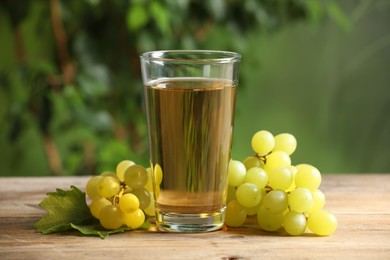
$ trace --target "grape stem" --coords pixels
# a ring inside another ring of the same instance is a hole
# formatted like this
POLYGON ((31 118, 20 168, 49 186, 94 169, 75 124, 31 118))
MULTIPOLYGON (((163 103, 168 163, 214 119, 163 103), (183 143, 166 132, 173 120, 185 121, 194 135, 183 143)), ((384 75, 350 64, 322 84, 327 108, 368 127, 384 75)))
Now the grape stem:
POLYGON ((117 205, 119 204, 119 200, 123 195, 125 191, 126 187, 126 184, 123 182, 119 183, 121 184, 120 192, 116 195, 113 198, 113 202, 112 200, 113 205, 117 205))
POLYGON ((267 156, 273 152, 271 150, 269 153, 265 155, 261 155, 256 153, 254 156, 258 158, 262 161, 263 164, 265 164, 267 160, 266 159, 267 156))

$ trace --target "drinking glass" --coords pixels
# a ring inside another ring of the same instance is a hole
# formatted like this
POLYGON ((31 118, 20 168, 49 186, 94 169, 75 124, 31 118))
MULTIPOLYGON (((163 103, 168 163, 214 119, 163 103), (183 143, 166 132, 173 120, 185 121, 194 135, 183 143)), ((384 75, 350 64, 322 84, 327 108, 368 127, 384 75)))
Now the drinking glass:
POLYGON ((241 56, 237 53, 222 51, 194 50, 172 50, 168 51, 156 51, 144 53, 140 57, 145 97, 151 165, 153 180, 157 228, 164 231, 189 232, 200 232, 217 230, 223 226, 226 205, 228 165, 230 161, 238 73, 241 56))

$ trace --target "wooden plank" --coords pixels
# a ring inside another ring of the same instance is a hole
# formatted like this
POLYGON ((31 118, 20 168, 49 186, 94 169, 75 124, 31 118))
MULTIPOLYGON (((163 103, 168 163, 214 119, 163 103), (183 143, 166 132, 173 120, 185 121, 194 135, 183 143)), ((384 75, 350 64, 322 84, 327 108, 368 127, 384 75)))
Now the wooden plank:
POLYGON ((280 233, 267 233, 256 228, 254 219, 250 220, 246 226, 241 228, 225 228, 218 232, 189 234, 163 233, 154 231, 144 232, 128 232, 111 236, 105 240, 95 237, 81 237, 75 232, 62 234, 42 235, 32 229, 32 225, 45 212, 36 205, 45 197, 46 192, 54 191, 56 187, 66 189, 73 185, 83 188, 89 177, 78 177, 0 178, 0 259, 36 259, 73 258, 77 259, 92 258, 103 258, 156 259, 260 259, 283 258, 294 259, 298 258, 317 259, 341 258, 356 259, 390 259, 390 175, 368 174, 364 175, 324 175, 322 189, 327 197, 326 207, 337 215, 339 226, 335 234, 328 237, 318 237, 308 234, 298 237, 293 237, 280 233))

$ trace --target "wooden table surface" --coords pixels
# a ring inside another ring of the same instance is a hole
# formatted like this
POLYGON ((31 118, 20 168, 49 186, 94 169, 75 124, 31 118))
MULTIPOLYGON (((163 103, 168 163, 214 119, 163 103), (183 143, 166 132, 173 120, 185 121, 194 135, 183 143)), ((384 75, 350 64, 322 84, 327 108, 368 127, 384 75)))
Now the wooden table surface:
POLYGON ((66 258, 79 259, 208 259, 336 259, 390 259, 390 174, 340 175, 324 175, 321 187, 327 198, 325 208, 331 211, 337 216, 339 224, 337 231, 329 237, 319 237, 308 234, 297 237, 288 236, 282 233, 275 234, 262 231, 250 224, 240 228, 225 228, 219 232, 184 234, 147 231, 128 232, 112 235, 105 239, 81 236, 74 232, 45 235, 36 232, 31 226, 46 212, 38 207, 38 203, 46 197, 46 192, 54 192, 56 188, 69 189, 71 184, 83 189, 88 177, 40 177, 0 178, 0 259, 62 259, 66 258))

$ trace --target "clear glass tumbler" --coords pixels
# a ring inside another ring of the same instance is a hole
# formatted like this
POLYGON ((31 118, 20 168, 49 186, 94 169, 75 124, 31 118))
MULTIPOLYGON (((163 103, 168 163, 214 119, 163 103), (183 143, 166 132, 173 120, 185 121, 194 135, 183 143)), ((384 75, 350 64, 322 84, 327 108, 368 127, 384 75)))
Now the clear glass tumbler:
POLYGON ((230 160, 238 73, 241 56, 237 53, 221 51, 186 50, 178 51, 155 51, 141 54, 141 67, 144 86, 152 173, 154 177, 154 194, 157 226, 160 230, 182 232, 200 232, 217 230, 223 226, 227 192, 227 181, 228 165, 230 160))

